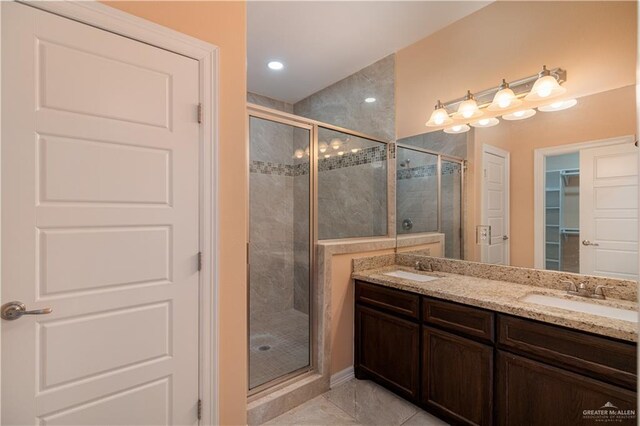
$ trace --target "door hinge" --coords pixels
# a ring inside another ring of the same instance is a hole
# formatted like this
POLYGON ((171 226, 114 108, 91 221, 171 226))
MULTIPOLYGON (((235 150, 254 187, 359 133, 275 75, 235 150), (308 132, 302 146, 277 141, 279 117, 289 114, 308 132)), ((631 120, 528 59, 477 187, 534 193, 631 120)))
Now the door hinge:
POLYGON ((202 252, 198 252, 197 259, 197 265, 198 271, 201 271, 202 269, 202 252))
POLYGON ((203 119, 203 107, 201 103, 199 103, 197 107, 197 117, 198 123, 202 123, 203 119))
POLYGON ((202 401, 200 398, 197 403, 197 419, 200 420, 201 420, 202 414, 202 401))

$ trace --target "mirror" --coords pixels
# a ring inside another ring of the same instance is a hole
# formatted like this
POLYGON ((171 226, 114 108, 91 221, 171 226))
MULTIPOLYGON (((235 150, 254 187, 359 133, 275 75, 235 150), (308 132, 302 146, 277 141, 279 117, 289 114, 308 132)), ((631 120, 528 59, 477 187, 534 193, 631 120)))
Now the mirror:
POLYGON ((574 108, 553 112, 540 112, 525 120, 510 121, 502 120, 498 126, 487 128, 473 128, 467 133, 451 135, 440 130, 397 140, 396 163, 397 246, 401 248, 403 239, 437 233, 444 234, 443 256, 496 264, 529 267, 629 279, 638 279, 638 149, 635 145, 635 103, 632 86, 581 97, 574 108), (620 114, 625 108, 632 113, 620 114))

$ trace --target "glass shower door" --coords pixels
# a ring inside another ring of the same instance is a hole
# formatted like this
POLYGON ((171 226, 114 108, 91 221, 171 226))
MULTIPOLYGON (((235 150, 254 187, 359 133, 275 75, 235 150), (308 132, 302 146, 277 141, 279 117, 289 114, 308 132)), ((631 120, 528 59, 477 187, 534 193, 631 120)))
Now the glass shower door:
POLYGON ((441 218, 442 216, 441 230, 445 235, 445 257, 455 259, 463 259, 462 234, 462 195, 463 177, 462 164, 460 161, 448 160, 442 157, 441 166, 441 218))
POLYGON ((264 114, 260 116, 250 116, 250 168, 249 182, 250 188, 249 239, 249 391, 259 390, 293 374, 310 368, 310 233, 310 158, 311 127, 264 114))

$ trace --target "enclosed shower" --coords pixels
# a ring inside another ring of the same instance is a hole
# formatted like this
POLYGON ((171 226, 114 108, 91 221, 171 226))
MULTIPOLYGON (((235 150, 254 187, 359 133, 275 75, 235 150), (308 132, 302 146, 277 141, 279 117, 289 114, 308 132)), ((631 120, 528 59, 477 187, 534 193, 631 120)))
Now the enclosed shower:
POLYGON ((390 231, 388 222, 389 200, 388 143, 360 133, 275 110, 249 104, 249 222, 248 226, 249 336, 249 394, 253 395, 313 369, 315 365, 314 326, 314 247, 317 240, 387 236, 390 231))
POLYGON ((396 227, 397 235, 435 232, 444 233, 444 256, 448 258, 462 259, 464 255, 463 250, 463 236, 462 229, 463 219, 464 159, 451 155, 446 155, 416 146, 397 143, 396 198, 396 227))

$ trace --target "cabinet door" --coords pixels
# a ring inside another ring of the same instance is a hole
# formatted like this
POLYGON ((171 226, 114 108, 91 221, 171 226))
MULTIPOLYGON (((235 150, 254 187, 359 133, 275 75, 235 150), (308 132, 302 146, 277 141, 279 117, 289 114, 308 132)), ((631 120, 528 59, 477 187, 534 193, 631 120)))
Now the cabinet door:
POLYGON ((356 305, 355 332, 355 373, 357 378, 370 378, 375 380, 410 400, 416 400, 418 396, 419 370, 419 325, 415 323, 360 305, 356 305))
POLYGON ((584 376, 505 352, 498 351, 497 364, 497 395, 496 399, 498 420, 500 425, 559 426, 604 423, 636 424, 636 393, 631 391, 584 376), (628 410, 634 410, 633 415, 624 412, 628 410))
POLYGON ((422 402, 432 411, 458 424, 483 425, 488 425, 492 423, 493 363, 493 348, 489 346, 436 329, 423 326, 423 348, 422 361, 423 369, 422 402))

